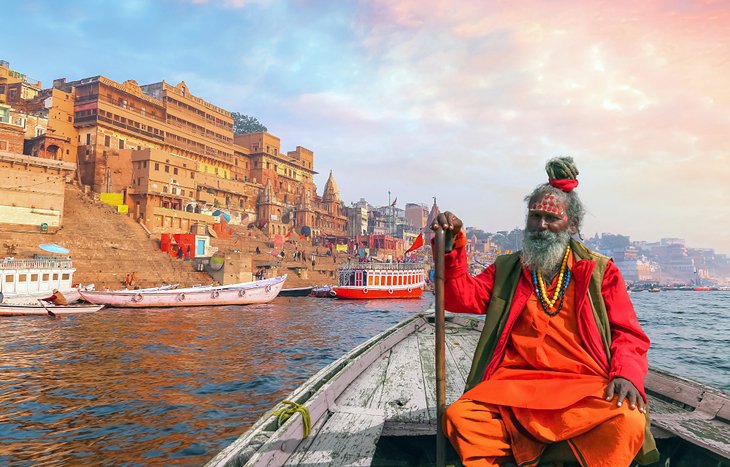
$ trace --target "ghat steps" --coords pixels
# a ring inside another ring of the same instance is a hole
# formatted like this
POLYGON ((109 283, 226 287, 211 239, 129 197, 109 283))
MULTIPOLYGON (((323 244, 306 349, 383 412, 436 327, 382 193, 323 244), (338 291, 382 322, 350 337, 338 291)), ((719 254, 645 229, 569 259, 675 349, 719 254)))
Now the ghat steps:
POLYGON ((128 216, 116 213, 116 209, 91 198, 74 185, 66 185, 63 227, 55 233, 42 233, 32 228, 7 230, 0 227, 0 256, 10 255, 19 258, 27 258, 37 254, 46 254, 37 245, 44 243, 56 243, 69 249, 75 269, 74 282, 85 284, 94 283, 97 289, 117 289, 122 287, 127 273, 135 272, 136 283, 141 287, 152 287, 164 284, 178 283, 182 286, 212 283, 212 278, 206 273, 195 271, 192 262, 178 260, 160 251, 157 237, 150 238, 145 230, 128 216))

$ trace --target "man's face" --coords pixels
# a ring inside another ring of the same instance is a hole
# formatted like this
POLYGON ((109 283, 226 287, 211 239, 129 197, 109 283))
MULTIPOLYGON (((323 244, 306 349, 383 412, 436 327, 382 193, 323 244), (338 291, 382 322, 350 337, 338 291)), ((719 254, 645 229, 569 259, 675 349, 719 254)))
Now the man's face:
POLYGON ((542 211, 530 210, 528 214, 526 227, 528 231, 541 231, 548 230, 553 233, 559 233, 568 230, 569 226, 567 216, 560 217, 556 214, 542 211))
POLYGON ((569 224, 565 206, 552 195, 544 195, 530 200, 526 226, 527 231, 543 231, 547 230, 555 234, 563 232, 569 229, 569 224))

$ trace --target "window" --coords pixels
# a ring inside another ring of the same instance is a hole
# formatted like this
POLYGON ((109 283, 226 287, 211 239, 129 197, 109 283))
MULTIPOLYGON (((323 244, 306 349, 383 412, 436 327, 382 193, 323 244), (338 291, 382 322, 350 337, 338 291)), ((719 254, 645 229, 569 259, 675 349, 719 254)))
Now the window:
POLYGON ((124 149, 125 147, 125 141, 121 139, 119 141, 119 149, 124 149))
POLYGON ((171 191, 173 195, 174 194, 177 194, 177 189, 176 187, 172 187, 171 191))
POLYGON ((38 274, 31 274, 31 281, 33 282, 37 282, 38 280, 38 274))
POLYGON ((58 280, 58 273, 54 273, 52 277, 52 280, 58 280))
POLYGON ((166 165, 165 168, 164 172, 165 171, 167 173, 171 172, 170 171, 169 168, 170 170, 170 167, 166 165))
POLYGON ((91 135, 92 134, 88 133, 86 135, 86 145, 90 145, 91 143, 91 135))
POLYGON ((143 161, 143 168, 147 168, 147 161, 143 161))
POLYGON ((106 135, 104 141, 105 141, 104 144, 106 147, 110 147, 110 136, 108 135, 106 135))
POLYGON ((176 168, 173 168, 173 173, 174 175, 178 175, 178 168, 174 167, 176 168))
POLYGON ((62 275, 62 280, 68 280, 70 279, 70 275, 69 273, 65 273, 63 274, 62 275))
POLYGON ((155 163, 154 168, 155 171, 159 171, 159 163, 155 163))
POLYGON ((6 151, 8 147, 8 142, 3 140, 0 140, 0 150, 6 151))
POLYGON ((163 192, 166 193, 168 192, 168 188, 167 185, 163 185, 163 192))
POLYGON ((192 172, 191 170, 190 174, 190 178, 193 179, 195 178, 195 172, 192 172))
POLYGON ((19 282, 23 282, 27 281, 27 275, 25 274, 19 274, 18 276, 18 280, 19 282))
POLYGON ((9 274, 5 276, 5 281, 6 283, 10 283, 14 282, 15 278, 16 277, 12 274, 9 274))

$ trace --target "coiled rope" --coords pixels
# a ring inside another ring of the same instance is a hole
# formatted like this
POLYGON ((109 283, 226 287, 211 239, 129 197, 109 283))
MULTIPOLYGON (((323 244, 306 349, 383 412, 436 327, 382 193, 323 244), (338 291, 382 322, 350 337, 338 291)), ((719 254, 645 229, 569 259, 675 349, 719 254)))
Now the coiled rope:
POLYGON ((298 412, 301 413, 303 422, 304 434, 304 438, 308 437, 311 432, 311 420, 309 410, 304 406, 294 402, 283 399, 282 404, 285 404, 289 405, 276 411, 271 415, 277 417, 277 426, 280 427, 293 415, 298 412))

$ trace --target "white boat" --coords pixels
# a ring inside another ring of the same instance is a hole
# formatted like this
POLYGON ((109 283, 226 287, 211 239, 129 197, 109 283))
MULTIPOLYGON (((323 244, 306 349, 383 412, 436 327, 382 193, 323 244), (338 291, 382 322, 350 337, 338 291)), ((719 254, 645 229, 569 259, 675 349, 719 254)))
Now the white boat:
POLYGON ((71 303, 74 295, 73 278, 74 269, 70 258, 62 259, 52 257, 36 256, 35 258, 25 259, 16 259, 12 257, 7 257, 0 259, 0 291, 4 295, 3 303, 37 305, 37 299, 51 296, 54 289, 60 290, 64 295, 69 294, 67 300, 71 303))
MULTIPOLYGON (((432 314, 420 314, 409 318, 359 346, 321 370, 264 415, 236 440, 207 463, 207 467, 300 465, 304 466, 379 465, 422 466, 435 464, 437 412, 434 323, 432 314)), ((650 368, 646 381, 653 431, 661 456, 659 465, 686 466, 726 466, 730 455, 730 396, 722 391, 650 368)), ((470 316, 448 314, 446 321, 446 403, 450 404, 462 394, 484 321, 470 316)), ((540 462, 576 462, 565 442, 549 445, 540 462)), ((446 464, 461 465, 451 452, 446 464)))
POLYGON ((69 314, 93 313, 102 309, 105 305, 55 305, 49 304, 44 306, 40 304, 30 305, 23 305, 2 303, 0 306, 0 316, 48 315, 69 314))
POLYGON ((153 307, 178 307, 232 305, 241 305, 267 303, 273 300, 278 294, 283 286, 287 275, 258 281, 219 286, 210 286, 196 287, 168 290, 133 290, 111 291, 79 291, 81 298, 90 303, 106 305, 112 307, 134 308, 153 307))

